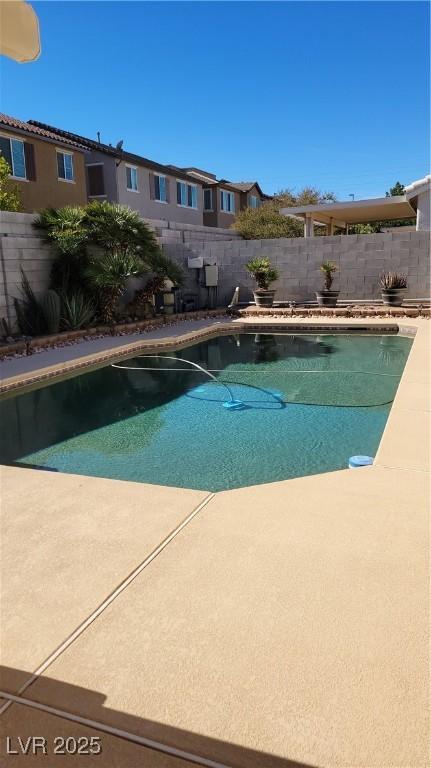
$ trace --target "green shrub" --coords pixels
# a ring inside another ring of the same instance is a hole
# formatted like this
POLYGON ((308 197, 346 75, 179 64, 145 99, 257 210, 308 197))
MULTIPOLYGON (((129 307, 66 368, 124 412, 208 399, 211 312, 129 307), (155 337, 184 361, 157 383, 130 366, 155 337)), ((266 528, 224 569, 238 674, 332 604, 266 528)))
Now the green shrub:
POLYGON ((22 207, 21 195, 16 185, 14 187, 10 181, 11 168, 4 157, 0 156, 0 210, 14 212, 20 211, 22 207))
POLYGON ((272 201, 257 208, 247 208, 238 213, 233 226, 239 234, 246 239, 263 239, 286 238, 294 238, 303 236, 303 223, 292 218, 280 214, 277 208, 272 201))

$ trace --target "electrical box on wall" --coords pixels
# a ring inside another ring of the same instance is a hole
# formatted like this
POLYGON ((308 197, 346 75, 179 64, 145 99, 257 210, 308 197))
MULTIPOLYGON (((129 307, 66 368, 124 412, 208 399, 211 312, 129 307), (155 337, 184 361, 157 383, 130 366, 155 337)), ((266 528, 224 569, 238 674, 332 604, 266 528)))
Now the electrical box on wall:
POLYGON ((189 257, 188 260, 188 268, 195 268, 199 269, 203 267, 203 258, 204 257, 201 256, 197 257, 189 257))
POLYGON ((209 266, 205 266, 205 283, 206 287, 216 287, 218 284, 218 266, 214 265, 209 266))

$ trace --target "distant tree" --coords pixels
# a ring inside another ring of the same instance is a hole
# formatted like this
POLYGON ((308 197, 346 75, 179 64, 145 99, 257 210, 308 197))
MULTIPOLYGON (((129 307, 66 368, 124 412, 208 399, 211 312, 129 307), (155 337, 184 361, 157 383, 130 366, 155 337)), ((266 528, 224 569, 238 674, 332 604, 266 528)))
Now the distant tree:
POLYGON ((305 187, 295 194, 291 188, 283 189, 276 193, 272 199, 266 202, 259 208, 248 208, 238 213, 233 226, 245 239, 261 239, 294 238, 303 236, 303 222, 292 217, 285 216, 279 213, 281 208, 335 201, 335 195, 330 192, 322 192, 314 187, 305 187))
POLYGON ((385 196, 388 197, 395 196, 399 196, 403 195, 405 191, 405 187, 400 183, 402 182, 397 181, 394 186, 389 189, 389 191, 386 191, 385 196))
POLYGON ((10 181, 11 168, 4 157, 0 156, 0 210, 14 212, 20 211, 22 207, 21 195, 17 187, 12 185, 10 181))

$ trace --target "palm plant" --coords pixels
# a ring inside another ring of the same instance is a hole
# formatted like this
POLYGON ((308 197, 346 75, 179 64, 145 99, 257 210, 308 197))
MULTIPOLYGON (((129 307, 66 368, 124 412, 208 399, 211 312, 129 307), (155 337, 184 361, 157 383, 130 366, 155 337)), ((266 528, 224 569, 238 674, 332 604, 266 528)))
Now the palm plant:
POLYGON ((268 290, 271 283, 277 280, 278 276, 278 272, 276 268, 272 266, 272 265, 268 257, 261 258, 256 258, 249 261, 246 265, 246 270, 255 278, 258 290, 268 290))
POLYGON ((116 303, 125 289, 127 278, 152 271, 158 278, 169 278, 178 284, 182 282, 182 271, 174 262, 162 253, 154 233, 137 212, 125 206, 106 202, 100 203, 94 202, 87 207, 87 224, 89 235, 89 242, 97 246, 97 251, 90 255, 90 263, 85 273, 91 283, 100 293, 98 297, 100 312, 104 322, 112 322, 116 303))
POLYGON ((334 274, 338 269, 337 265, 331 262, 327 261, 328 262, 324 262, 320 265, 320 269, 324 274, 324 290, 330 291, 331 289, 334 277, 334 274))
POLYGON ((91 202, 86 209, 86 225, 88 229, 89 241, 102 249, 106 253, 128 255, 132 254, 143 261, 159 252, 159 247, 154 233, 141 217, 138 212, 120 204, 105 202, 91 202))
POLYGON ((181 286, 184 279, 183 271, 179 265, 171 259, 159 249, 158 251, 149 253, 145 258, 145 261, 150 271, 154 273, 157 278, 168 278, 177 286, 181 286))
POLYGON ((127 279, 132 276, 138 276, 146 270, 143 263, 135 254, 120 251, 118 252, 105 253, 101 256, 92 258, 84 273, 97 293, 100 316, 105 323, 113 323, 116 303, 124 291, 127 279))
POLYGON ((45 241, 55 247, 56 257, 51 270, 51 287, 60 292, 64 292, 79 289, 81 282, 81 275, 87 264, 86 247, 89 238, 86 223, 86 209, 78 206, 67 206, 57 209, 50 208, 42 211, 34 222, 34 226, 41 231, 45 241))

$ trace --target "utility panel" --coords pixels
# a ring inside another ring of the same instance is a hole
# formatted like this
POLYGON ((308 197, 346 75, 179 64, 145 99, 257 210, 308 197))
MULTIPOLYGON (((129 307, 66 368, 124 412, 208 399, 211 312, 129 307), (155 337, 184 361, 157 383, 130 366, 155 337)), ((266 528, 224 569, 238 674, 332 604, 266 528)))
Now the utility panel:
POLYGON ((195 268, 199 269, 203 267, 203 258, 204 257, 201 256, 197 257, 189 257, 188 260, 188 268, 195 268))
POLYGON ((206 287, 216 287, 218 284, 218 266, 214 265, 205 266, 205 283, 206 287))

